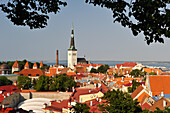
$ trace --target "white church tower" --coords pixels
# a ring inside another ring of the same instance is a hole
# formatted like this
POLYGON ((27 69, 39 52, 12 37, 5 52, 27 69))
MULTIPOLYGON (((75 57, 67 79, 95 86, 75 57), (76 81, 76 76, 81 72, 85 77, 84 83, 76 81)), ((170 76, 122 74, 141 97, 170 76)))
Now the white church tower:
POLYGON ((74 33, 73 24, 72 26, 71 39, 70 48, 68 50, 68 67, 72 69, 74 69, 74 66, 77 65, 77 49, 75 48, 74 37, 74 33))

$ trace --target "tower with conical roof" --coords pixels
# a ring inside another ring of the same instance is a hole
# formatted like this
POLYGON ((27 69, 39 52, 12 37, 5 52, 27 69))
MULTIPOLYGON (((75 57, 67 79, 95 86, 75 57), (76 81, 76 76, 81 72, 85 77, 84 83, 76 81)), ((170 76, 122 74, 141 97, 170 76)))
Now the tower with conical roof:
POLYGON ((74 66, 77 65, 77 49, 75 48, 74 35, 74 31, 73 26, 72 24, 71 38, 70 48, 68 50, 68 67, 72 69, 74 69, 74 66))
POLYGON ((12 73, 16 71, 20 71, 20 67, 18 61, 16 60, 12 67, 12 73))
POLYGON ((29 65, 28 61, 27 61, 24 67, 24 69, 29 69, 29 65))
POLYGON ((33 66, 33 69, 37 69, 38 67, 36 61, 33 66))

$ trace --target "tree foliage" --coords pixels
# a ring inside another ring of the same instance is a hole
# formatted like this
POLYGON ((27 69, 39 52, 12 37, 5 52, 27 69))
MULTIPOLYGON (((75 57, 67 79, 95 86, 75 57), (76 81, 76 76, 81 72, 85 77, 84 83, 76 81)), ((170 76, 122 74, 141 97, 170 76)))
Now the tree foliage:
POLYGON ((149 75, 158 75, 154 72, 150 72, 149 75))
POLYGON ((23 88, 24 89, 28 89, 32 87, 31 82, 31 78, 30 78, 26 76, 18 76, 17 81, 17 85, 19 89, 23 88))
POLYGON ((93 68, 90 70, 90 73, 98 73, 97 69, 93 68))
POLYGON ((87 104, 83 103, 76 103, 76 105, 71 108, 74 109, 75 112, 78 113, 91 113, 89 112, 90 108, 87 104))
POLYGON ((137 80, 133 80, 132 83, 132 87, 128 87, 128 91, 129 93, 133 93, 140 84, 141 86, 141 83, 137 82, 135 81, 137 80))
POLYGON ((48 14, 51 13, 55 13, 55 14, 60 11, 60 6, 66 6, 67 4, 66 2, 62 2, 62 0, 7 0, 6 2, 2 3, 0 3, 1 10, 5 13, 7 13, 7 18, 15 25, 28 26, 31 28, 29 29, 38 28, 43 28, 47 25, 47 21, 49 18, 48 14))
POLYGON ((145 76, 146 74, 145 70, 143 73, 141 70, 135 69, 136 70, 132 70, 130 73, 130 75, 134 77, 145 76))
POLYGON ((110 113, 137 113, 142 112, 142 108, 137 104, 140 103, 136 101, 138 100, 134 100, 134 102, 132 98, 128 93, 125 93, 121 91, 118 88, 117 92, 116 90, 108 91, 107 93, 103 94, 105 95, 101 98, 107 101, 105 102, 101 105, 99 105, 100 109, 99 110, 104 112, 105 113, 109 112, 110 113))
MULTIPOLYGON (((114 23, 116 22, 120 23, 123 27, 127 27, 130 28, 134 36, 136 36, 140 33, 143 33, 145 37, 145 41, 149 44, 155 41, 156 42, 164 43, 164 39, 162 38, 166 37, 170 38, 170 10, 168 5, 170 4, 170 0, 85 0, 85 2, 90 4, 94 4, 94 6, 98 5, 102 7, 105 7, 109 9, 113 12, 113 15, 114 23)), ((10 21, 14 23, 14 25, 29 26, 31 29, 36 28, 43 28, 47 26, 47 21, 49 18, 48 14, 51 13, 55 13, 55 14, 60 11, 60 7, 65 5, 66 7, 67 3, 62 1, 63 0, 8 0, 5 2, 0 3, 1 10, 5 13, 7 13, 7 17, 10 21)))
POLYGON ((49 76, 43 75, 41 75, 37 81, 36 88, 35 86, 36 91, 48 91, 49 89, 49 76))
POLYGON ((38 91, 58 91, 56 90, 63 91, 67 91, 65 90, 71 91, 72 89, 72 87, 76 87, 77 84, 76 83, 74 80, 75 79, 71 76, 69 77, 64 74, 60 74, 62 75, 57 75, 53 78, 49 78, 49 77, 45 75, 41 75, 37 81, 36 82, 35 89, 38 91))
POLYGON ((109 9, 113 12, 113 15, 114 23, 116 22, 120 23, 123 27, 127 27, 130 28, 134 36, 136 36, 140 33, 143 33, 145 37, 145 41, 149 44, 153 42, 153 41, 157 42, 164 43, 163 37, 167 37, 170 38, 170 10, 168 6, 169 3, 170 5, 170 0, 86 0, 86 3, 93 4, 94 4, 94 6, 98 5, 102 7, 105 7, 109 9))
POLYGON ((2 76, 0 78, 0 86, 8 85, 12 85, 13 82, 10 80, 6 78, 8 77, 2 76))
POLYGON ((105 64, 107 65, 101 65, 98 69, 92 68, 90 71, 90 73, 106 73, 109 68, 109 65, 105 64))

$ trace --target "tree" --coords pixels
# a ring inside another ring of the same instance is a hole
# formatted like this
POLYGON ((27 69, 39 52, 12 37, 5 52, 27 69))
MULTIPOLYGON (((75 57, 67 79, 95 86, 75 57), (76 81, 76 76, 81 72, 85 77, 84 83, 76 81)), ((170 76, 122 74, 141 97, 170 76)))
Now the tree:
POLYGON ((98 71, 94 68, 93 67, 90 71, 90 73, 98 73, 98 71))
POLYGON ((26 76, 18 76, 17 81, 17 83, 18 89, 24 88, 22 89, 28 89, 32 87, 31 82, 31 78, 30 78, 26 76))
POLYGON ((89 112, 90 108, 87 104, 83 103, 76 103, 76 105, 71 108, 74 109, 75 112, 78 113, 91 113, 89 112))
POLYGON ((150 72, 149 75, 158 75, 154 72, 150 72))
POLYGON ((10 80, 6 78, 8 77, 3 76, 1 77, 0 78, 0 86, 8 85, 12 85, 13 82, 10 80))
POLYGON ((134 80, 132 82, 132 87, 128 87, 128 91, 129 93, 133 93, 140 84, 141 86, 141 83, 137 82, 134 80))
POLYGON ((145 37, 145 41, 146 41, 148 45, 154 41, 157 42, 164 43, 163 37, 165 37, 170 38, 170 10, 168 6, 168 5, 170 2, 170 0, 86 0, 86 3, 93 4, 94 4, 94 6, 98 5, 102 7, 105 7, 109 9, 113 12, 114 23, 116 22, 120 23, 123 27, 127 27, 130 28, 134 36, 136 36, 140 33, 143 33, 145 37))
POLYGON ((106 73, 109 68, 109 65, 101 65, 97 70, 97 72, 104 73, 106 73))
POLYGON ((130 72, 130 75, 135 77, 139 77, 139 76, 141 73, 141 71, 137 69, 133 70, 130 72))
MULTIPOLYGON (((123 27, 128 27, 132 32, 134 36, 136 36, 140 33, 143 33, 145 37, 145 41, 149 44, 153 42, 153 41, 157 42, 164 43, 164 37, 170 38, 170 10, 168 5, 170 2, 170 0, 85 0, 85 2, 90 4, 94 4, 94 6, 98 5, 102 7, 105 7, 109 9, 113 12, 114 23, 116 22, 120 23, 123 27)), ((67 4, 68 3, 61 1, 63 0, 8 0, 7 2, 1 3, 0 4, 1 10, 5 13, 7 13, 7 18, 11 20, 10 21, 14 23, 14 25, 28 26, 32 29, 37 28, 43 28, 47 26, 47 21, 49 18, 48 14, 51 13, 55 13, 55 14, 60 11, 60 6, 66 6, 67 4)))
POLYGON ((42 28, 46 27, 47 23, 47 21, 49 18, 48 14, 51 13, 55 13, 55 14, 60 11, 60 6, 65 6, 68 4, 65 2, 60 1, 62 0, 8 0, 7 2, 1 3, 0 4, 1 10, 5 13, 7 13, 7 18, 15 25, 28 26, 31 28, 29 29, 38 28, 42 28))
POLYGON ((102 98, 102 99, 106 100, 106 102, 102 102, 104 103, 99 105, 100 109, 99 110, 104 112, 105 113, 107 112, 112 113, 137 113, 142 112, 142 108, 140 107, 139 102, 136 101, 138 100, 134 100, 134 102, 132 98, 128 93, 125 93, 121 91, 118 89, 117 91, 113 89, 112 91, 107 91, 102 98))
POLYGON ((55 76, 52 80, 52 84, 50 84, 50 86, 49 90, 55 91, 59 90, 60 91, 64 91, 68 90, 71 91, 72 89, 72 87, 76 87, 77 85, 77 83, 75 82, 73 77, 71 76, 69 77, 65 75, 67 74, 61 74, 57 76, 55 76))
POLYGON ((36 83, 37 83, 35 87, 36 91, 49 91, 49 76, 43 75, 41 75, 37 81, 36 83))

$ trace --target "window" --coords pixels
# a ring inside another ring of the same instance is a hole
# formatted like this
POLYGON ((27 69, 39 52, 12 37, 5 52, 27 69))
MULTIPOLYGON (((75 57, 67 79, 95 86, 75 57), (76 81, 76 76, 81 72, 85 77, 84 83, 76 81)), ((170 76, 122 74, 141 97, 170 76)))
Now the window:
POLYGON ((39 74, 36 74, 36 76, 39 76, 39 74))
POLYGON ((31 74, 28 74, 28 76, 31 76, 31 74))
POLYGON ((73 55, 76 55, 76 53, 73 53, 73 55))
POLYGON ((20 74, 20 76, 23 76, 23 74, 20 74))

